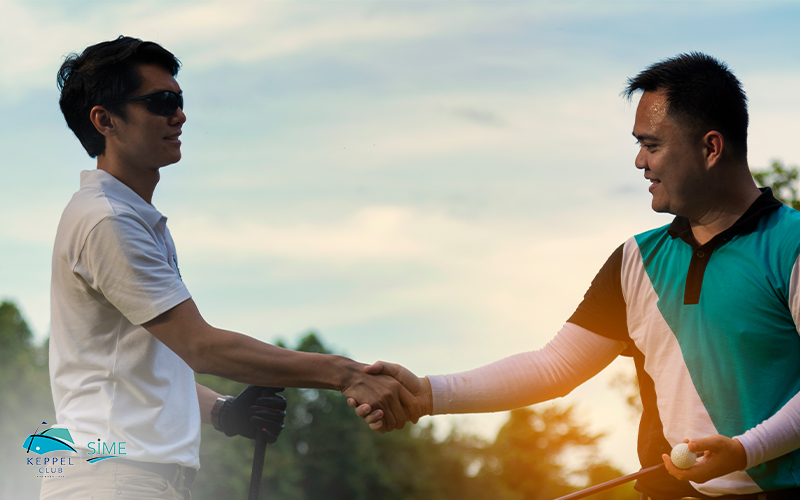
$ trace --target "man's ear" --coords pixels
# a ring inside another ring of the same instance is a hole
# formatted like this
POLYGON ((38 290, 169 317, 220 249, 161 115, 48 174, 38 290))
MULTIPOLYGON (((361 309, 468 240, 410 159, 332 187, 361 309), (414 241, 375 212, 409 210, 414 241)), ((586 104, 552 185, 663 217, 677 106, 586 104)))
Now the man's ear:
POLYGON ((110 137, 116 135, 117 129, 117 122, 120 118, 110 112, 104 107, 99 105, 93 107, 90 111, 90 120, 99 133, 106 137, 110 137))
POLYGON ((720 162, 722 158, 723 150, 725 146, 724 138, 721 133, 715 130, 710 130, 702 139, 703 152, 707 167, 711 168, 720 162))

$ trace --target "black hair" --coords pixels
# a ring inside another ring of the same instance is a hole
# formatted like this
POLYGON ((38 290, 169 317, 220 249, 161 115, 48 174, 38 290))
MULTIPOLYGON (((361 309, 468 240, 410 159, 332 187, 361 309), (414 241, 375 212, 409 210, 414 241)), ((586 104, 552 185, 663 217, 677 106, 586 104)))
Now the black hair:
POLYGON ((734 156, 739 159, 746 159, 747 151, 747 131, 748 123, 747 98, 740 82, 724 63, 710 56, 697 52, 682 54, 653 64, 634 77, 628 79, 626 88, 622 94, 629 99, 638 90, 649 92, 664 91, 666 99, 668 115, 683 122, 700 134, 715 130, 722 134, 734 156))
POLYGON ((156 43, 119 35, 117 39, 96 44, 85 49, 80 55, 73 53, 68 55, 57 73, 57 85, 61 93, 59 104, 68 126, 75 134, 91 158, 105 153, 105 137, 96 130, 90 119, 90 110, 97 105, 101 105, 124 120, 126 116, 124 103, 118 102, 129 96, 141 87, 142 81, 136 67, 141 64, 156 64, 166 69, 174 78, 180 67, 180 61, 171 53, 156 43))

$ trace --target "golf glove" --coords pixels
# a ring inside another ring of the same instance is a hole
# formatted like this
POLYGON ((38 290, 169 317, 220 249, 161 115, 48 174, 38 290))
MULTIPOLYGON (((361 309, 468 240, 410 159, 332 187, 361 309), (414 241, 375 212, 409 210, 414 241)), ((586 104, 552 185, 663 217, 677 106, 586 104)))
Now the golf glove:
POLYGON ((228 436, 241 435, 255 440, 258 431, 262 429, 266 436, 267 443, 275 443, 284 425, 286 402, 285 398, 277 393, 283 391, 283 388, 263 387, 250 385, 235 398, 229 397, 220 410, 219 417, 220 428, 228 436))

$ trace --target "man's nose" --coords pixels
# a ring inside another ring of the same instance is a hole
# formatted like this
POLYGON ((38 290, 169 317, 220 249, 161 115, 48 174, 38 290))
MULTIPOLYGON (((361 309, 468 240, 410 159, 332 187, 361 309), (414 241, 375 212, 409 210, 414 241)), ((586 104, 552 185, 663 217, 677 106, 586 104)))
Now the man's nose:
POLYGON ((647 161, 643 146, 642 148, 641 146, 636 156, 634 163, 635 167, 639 169, 643 169, 647 168, 647 161))
POLYGON ((182 124, 186 122, 187 118, 183 109, 179 107, 180 108, 176 108, 176 110, 172 117, 175 121, 172 123, 181 124, 182 124))

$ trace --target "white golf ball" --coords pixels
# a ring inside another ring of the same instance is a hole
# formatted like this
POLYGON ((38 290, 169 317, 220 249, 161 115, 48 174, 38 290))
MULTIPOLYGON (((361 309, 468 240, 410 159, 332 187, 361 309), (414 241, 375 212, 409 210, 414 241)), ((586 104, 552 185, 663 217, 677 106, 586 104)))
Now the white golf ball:
POLYGON ((671 460, 675 466, 681 469, 688 469, 694 464, 697 458, 696 454, 690 451, 687 443, 680 443, 674 447, 671 452, 671 460))

